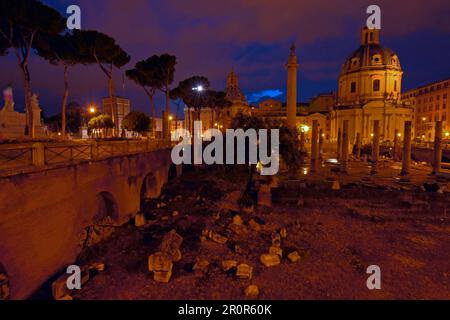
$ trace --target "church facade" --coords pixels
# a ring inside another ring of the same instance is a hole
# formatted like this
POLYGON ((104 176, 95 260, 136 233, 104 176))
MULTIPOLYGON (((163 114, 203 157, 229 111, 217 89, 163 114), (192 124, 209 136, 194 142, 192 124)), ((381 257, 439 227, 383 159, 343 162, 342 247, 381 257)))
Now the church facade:
POLYGON ((349 56, 343 65, 339 79, 336 103, 334 110, 330 112, 331 124, 331 141, 337 140, 341 128, 342 131, 344 119, 349 121, 349 138, 352 145, 356 140, 357 134, 360 134, 362 143, 370 143, 372 139, 375 119, 380 121, 381 135, 381 140, 385 142, 393 142, 395 135, 401 136, 404 130, 404 122, 409 121, 414 122, 414 110, 412 106, 402 103, 401 94, 403 72, 401 66, 399 57, 391 50, 380 45, 380 34, 378 29, 369 30, 366 26, 361 33, 361 46, 349 56))

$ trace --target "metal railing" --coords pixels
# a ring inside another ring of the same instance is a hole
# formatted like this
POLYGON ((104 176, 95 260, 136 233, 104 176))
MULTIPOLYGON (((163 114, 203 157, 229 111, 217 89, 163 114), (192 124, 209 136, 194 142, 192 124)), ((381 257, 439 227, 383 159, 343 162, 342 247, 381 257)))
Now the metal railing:
POLYGON ((20 168, 29 166, 33 164, 33 149, 32 145, 10 145, 6 146, 0 146, 0 170, 10 169, 15 168, 20 168))
POLYGON ((104 141, 53 143, 18 144, 14 145, 0 145, 0 171, 7 171, 23 169, 29 167, 39 167, 51 165, 104 159, 123 155, 143 153, 166 148, 170 146, 167 141, 159 140, 125 140, 123 141, 104 141))

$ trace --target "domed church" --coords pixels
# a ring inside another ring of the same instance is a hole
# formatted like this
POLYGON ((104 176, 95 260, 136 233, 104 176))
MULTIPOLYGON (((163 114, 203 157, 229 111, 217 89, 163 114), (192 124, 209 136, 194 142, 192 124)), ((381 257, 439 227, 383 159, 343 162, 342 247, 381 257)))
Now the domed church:
POLYGON ((339 131, 343 126, 343 120, 349 120, 349 137, 351 144, 355 143, 357 134, 360 132, 362 143, 371 143, 375 119, 380 121, 381 133, 381 141, 393 141, 396 133, 402 135, 404 126, 404 122, 413 120, 413 109, 402 105, 401 100, 402 77, 403 73, 399 58, 393 51, 380 45, 380 30, 364 27, 361 33, 361 46, 350 55, 343 65, 339 79, 339 86, 336 105, 331 114, 331 140, 337 140, 339 131))

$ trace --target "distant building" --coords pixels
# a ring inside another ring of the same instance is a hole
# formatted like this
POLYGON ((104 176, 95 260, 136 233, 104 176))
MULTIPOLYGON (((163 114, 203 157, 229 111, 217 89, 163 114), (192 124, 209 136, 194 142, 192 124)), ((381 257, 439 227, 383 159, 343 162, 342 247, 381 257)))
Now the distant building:
POLYGON ((443 121, 444 138, 449 139, 450 135, 450 108, 449 104, 450 90, 450 77, 445 80, 431 83, 408 91, 402 94, 402 101, 407 104, 413 107, 415 111, 415 117, 416 139, 429 142, 434 140, 434 134, 435 121, 439 120, 443 121))
MULTIPOLYGON (((210 108, 203 108, 200 112, 200 120, 202 121, 203 131, 214 128, 221 129, 226 129, 231 127, 233 118, 239 113, 251 115, 251 109, 243 93, 239 87, 237 74, 233 71, 227 76, 226 98, 231 104, 231 106, 222 109, 210 108)), ((185 114, 185 126, 192 134, 193 130, 193 124, 195 120, 195 109, 192 107, 186 106, 184 110, 185 114)))
MULTIPOLYGON (((123 119, 130 113, 131 109, 131 104, 130 100, 122 97, 116 97, 117 108, 118 120, 117 118, 118 123, 118 127, 120 131, 123 119)), ((112 110, 112 99, 108 97, 109 98, 103 98, 102 100, 102 104, 103 112, 111 116, 114 121, 114 118, 112 110)))
MULTIPOLYGON (((163 135, 163 119, 161 118, 156 118, 155 121, 156 126, 155 133, 155 138, 160 139, 162 139, 163 135)), ((185 124, 185 120, 180 120, 176 121, 174 118, 173 120, 169 120, 171 134, 172 134, 178 129, 183 129, 185 124)))

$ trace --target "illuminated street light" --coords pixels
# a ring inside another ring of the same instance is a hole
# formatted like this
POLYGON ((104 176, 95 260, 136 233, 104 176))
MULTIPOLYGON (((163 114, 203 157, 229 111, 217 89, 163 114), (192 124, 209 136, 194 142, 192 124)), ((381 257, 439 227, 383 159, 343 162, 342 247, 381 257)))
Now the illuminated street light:
POLYGON ((93 114, 96 113, 97 109, 95 105, 91 105, 89 108, 89 113, 93 114))
POLYGON ((445 132, 445 136, 447 139, 450 135, 450 133, 449 132, 445 132))
POLYGON ((308 133, 310 131, 310 127, 307 125, 302 125, 301 127, 301 131, 304 133, 308 133))
POLYGON ((173 120, 173 116, 169 116, 170 117, 168 118, 171 122, 173 120))
POLYGON ((204 91, 204 87, 202 85, 198 85, 198 86, 191 89, 194 91, 200 92, 204 91))
POLYGON ((422 121, 426 121, 426 117, 424 117, 423 116, 422 121))

